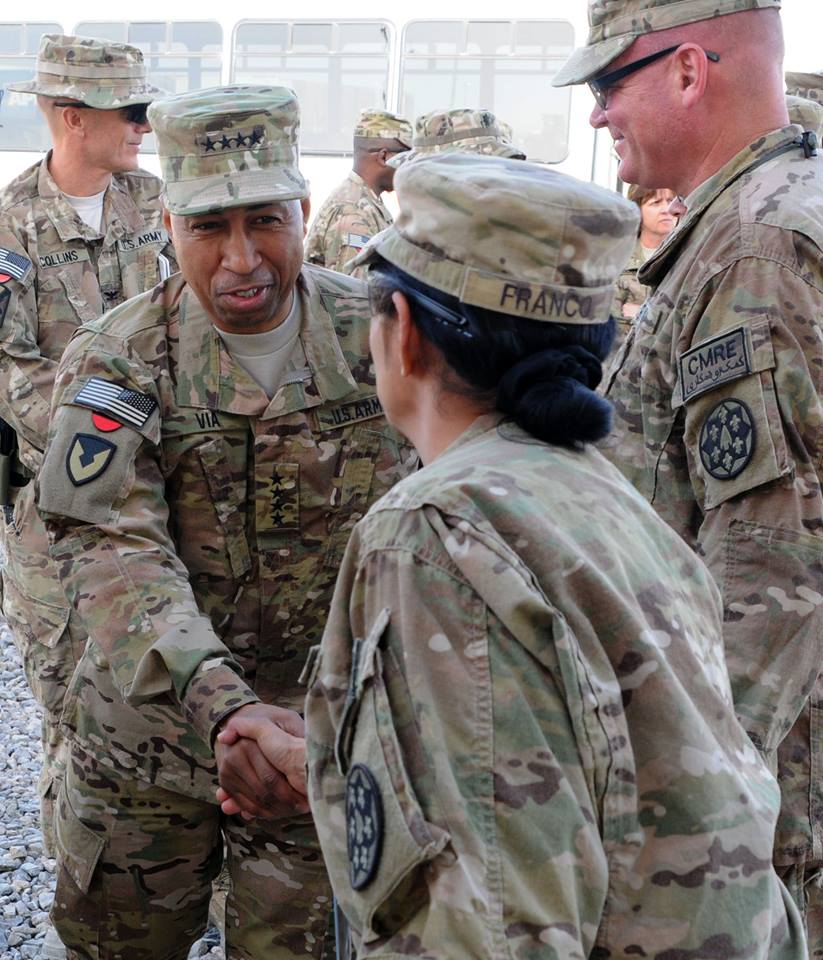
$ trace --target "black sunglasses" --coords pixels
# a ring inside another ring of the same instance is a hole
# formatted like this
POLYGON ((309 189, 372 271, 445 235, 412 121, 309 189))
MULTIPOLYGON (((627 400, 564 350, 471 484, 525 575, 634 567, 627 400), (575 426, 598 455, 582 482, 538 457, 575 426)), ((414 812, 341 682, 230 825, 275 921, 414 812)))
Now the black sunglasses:
MULTIPOLYGON (((674 52, 683 45, 679 44, 662 50, 627 64, 622 67, 594 78, 587 83, 599 107, 603 110, 607 109, 609 88, 630 75, 674 52)), ((711 62, 717 63, 720 59, 719 54, 707 50, 703 51, 711 62)))
MULTIPOLYGON (((147 123, 147 112, 148 104, 134 104, 119 108, 128 122, 139 125, 143 125, 147 123)), ((63 108, 88 109, 100 109, 88 104, 77 102, 71 102, 55 101, 54 106, 63 108)))

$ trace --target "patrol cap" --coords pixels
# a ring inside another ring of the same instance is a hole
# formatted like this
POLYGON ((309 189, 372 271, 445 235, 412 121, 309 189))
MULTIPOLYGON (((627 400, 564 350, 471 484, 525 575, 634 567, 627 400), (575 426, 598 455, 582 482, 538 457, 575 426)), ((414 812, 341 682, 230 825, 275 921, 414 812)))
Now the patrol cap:
POLYGON ((142 52, 136 47, 123 43, 71 35, 44 34, 41 39, 36 61, 34 80, 8 84, 7 89, 15 92, 37 94, 52 98, 69 98, 98 109, 109 110, 133 104, 149 103, 165 92, 148 83, 146 68, 142 52))
POLYGON ((789 95, 786 98, 790 122, 802 126, 805 131, 814 131, 817 135, 819 140, 823 143, 823 103, 802 97, 789 95))
POLYGON ((584 83, 603 71, 607 66, 629 48, 637 37, 654 32, 751 9, 780 8, 782 0, 589 0, 588 13, 590 29, 586 46, 576 49, 551 82, 555 87, 584 83))
POLYGON ((411 151, 390 159, 389 164, 397 167, 404 163, 426 155, 458 151, 525 159, 525 154, 507 138, 494 114, 488 110, 459 108, 450 110, 436 110, 416 118, 411 151))
POLYGON ((354 138, 373 139, 397 140, 410 149, 412 142, 412 127, 409 121, 399 116, 387 111, 372 109, 362 109, 354 131, 354 138))
POLYGON ((819 102, 823 102, 823 73, 787 72, 785 76, 787 89, 789 95, 819 102))
POLYGON ((299 108, 295 93, 288 88, 271 86, 230 86, 204 89, 153 102, 148 111, 149 120, 155 132, 164 185, 164 203, 172 214, 195 215, 227 208, 308 197, 309 187, 299 170, 299 108))
POLYGON ((500 157, 450 152, 403 165, 394 179, 400 211, 394 224, 373 238, 351 263, 354 267, 373 261, 378 254, 416 279, 467 304, 529 319, 570 324, 598 324, 608 319, 616 281, 635 248, 639 216, 638 207, 615 192, 576 179, 541 165, 500 157))

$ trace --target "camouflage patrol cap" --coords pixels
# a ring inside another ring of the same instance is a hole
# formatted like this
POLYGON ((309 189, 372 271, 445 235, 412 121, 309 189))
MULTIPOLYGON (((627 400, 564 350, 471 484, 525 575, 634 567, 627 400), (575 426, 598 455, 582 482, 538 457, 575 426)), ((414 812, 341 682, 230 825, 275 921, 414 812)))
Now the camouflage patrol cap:
POLYGON ((787 72, 785 76, 787 89, 787 94, 818 102, 823 102, 823 73, 787 72))
POLYGON ((154 102, 147 112, 156 136, 164 186, 164 201, 170 212, 180 215, 196 215, 226 208, 308 197, 309 189, 299 170, 299 109, 296 95, 289 88, 268 86, 230 86, 200 90, 154 102))
POLYGON ((403 165, 394 179, 400 210, 396 223, 373 238, 350 264, 365 265, 379 255, 421 282, 471 305, 530 319, 571 324, 596 324, 608 319, 616 280, 635 248, 639 215, 638 207, 618 194, 539 165, 507 158, 450 152, 403 165))
POLYGON ((411 151, 397 156, 389 161, 390 165, 397 167, 406 162, 437 153, 467 152, 521 159, 525 159, 525 154, 520 150, 505 136, 495 115, 488 110, 462 109, 436 110, 416 118, 411 151))
POLYGON ((411 147, 412 137, 412 127, 409 121, 390 112, 376 109, 365 109, 361 112, 353 134, 354 138, 397 140, 407 147, 411 147))
POLYGON ((786 100, 790 122, 802 126, 805 131, 814 131, 817 135, 819 140, 823 143, 823 103, 799 96, 787 95, 786 100))
POLYGON ((69 98, 99 109, 110 110, 133 104, 149 103, 165 92, 149 83, 142 52, 129 44, 71 35, 45 34, 41 38, 36 63, 34 80, 8 84, 7 89, 17 92, 36 94, 52 98, 69 98))
POLYGON ((586 46, 576 49, 551 82, 555 87, 584 83, 603 71, 607 66, 629 48, 637 37, 654 32, 747 10, 767 8, 780 8, 782 0, 589 0, 588 13, 590 29, 586 46))

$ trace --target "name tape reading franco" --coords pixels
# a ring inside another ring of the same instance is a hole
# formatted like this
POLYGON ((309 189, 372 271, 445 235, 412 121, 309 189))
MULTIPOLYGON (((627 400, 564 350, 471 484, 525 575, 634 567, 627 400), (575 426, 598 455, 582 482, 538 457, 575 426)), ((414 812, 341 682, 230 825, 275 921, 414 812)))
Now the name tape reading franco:
POLYGON ((0 271, 18 280, 22 280, 31 266, 31 260, 23 256, 5 248, 0 247, 0 271))
POLYGON ((723 384, 748 375, 752 372, 752 363, 745 327, 740 327, 704 342, 684 353, 678 361, 683 403, 723 384))
POLYGON ((460 296, 464 302, 521 317, 565 323, 590 324, 605 323, 608 319, 613 293, 613 286, 585 288, 562 287, 509 281, 497 276, 483 274, 473 270, 467 272, 460 296))
POLYGON ((93 377, 83 387, 74 398, 73 403, 95 410, 121 422, 129 424, 141 429, 157 407, 157 402, 149 395, 111 383, 98 377, 93 377))

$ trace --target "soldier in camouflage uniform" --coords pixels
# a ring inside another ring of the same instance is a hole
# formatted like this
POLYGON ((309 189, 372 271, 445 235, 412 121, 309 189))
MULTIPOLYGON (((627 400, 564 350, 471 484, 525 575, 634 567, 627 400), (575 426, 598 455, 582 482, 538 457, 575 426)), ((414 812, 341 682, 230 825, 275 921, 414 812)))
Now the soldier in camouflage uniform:
POLYGON ((560 84, 589 82, 598 101, 590 121, 613 134, 622 178, 651 187, 669 184, 685 199, 679 227, 640 271, 640 280, 653 288, 612 371, 606 392, 616 407, 616 428, 603 449, 664 518, 706 560, 723 595, 725 648, 738 717, 781 783, 782 805, 773 857, 806 920, 812 957, 823 957, 823 494, 823 159, 815 154, 813 137, 788 124, 781 68, 783 47, 778 0, 597 0, 589 5, 591 30, 587 47, 575 52, 554 81, 560 84))
POLYGON ((66 686, 85 645, 85 634, 68 609, 56 570, 49 560, 47 534, 34 509, 33 485, 27 481, 38 470, 46 440, 48 413, 57 363, 75 328, 126 299, 153 287, 175 264, 162 219, 159 179, 137 168, 137 149, 149 127, 145 107, 160 91, 147 83, 142 53, 129 45, 70 36, 46 35, 41 40, 34 80, 11 85, 9 89, 37 95, 53 135, 53 150, 10 183, 0 195, 0 415, 17 434, 20 487, 12 488, 5 502, 3 611, 20 651, 31 688, 43 709, 44 764, 40 782, 43 838, 51 849, 51 809, 65 760, 59 722, 66 686), (99 225, 89 225, 78 212, 97 193, 99 225))
POLYGON ((346 178, 327 198, 318 211, 307 238, 305 249, 305 261, 348 274, 347 264, 371 238, 392 223, 392 217, 381 198, 381 193, 393 191, 394 168, 386 161, 410 149, 412 129, 409 122, 387 111, 369 109, 362 111, 354 132, 353 149, 354 153, 353 168, 346 178))
POLYGON ((389 160, 391 166, 398 167, 406 162, 440 153, 465 152, 525 159, 525 154, 510 141, 510 126, 501 124, 490 110, 461 109, 437 110, 418 117, 415 121, 411 150, 389 160))
POLYGON ((352 526, 372 502, 414 465, 415 456, 382 416, 367 348, 368 312, 363 283, 301 263, 308 188, 297 167, 298 106, 292 91, 269 87, 228 87, 173 97, 150 108, 165 182, 166 223, 174 239, 182 273, 83 328, 63 355, 56 382, 49 441, 39 479, 39 507, 48 525, 62 583, 90 638, 72 685, 64 715, 71 735, 71 762, 55 816, 62 860, 52 919, 74 956, 128 960, 184 957, 205 924, 211 881, 220 868, 224 837, 228 852, 227 953, 232 959, 321 957, 332 903, 314 832, 300 795, 303 759, 298 678, 307 650, 320 637, 340 557, 352 526), (253 740, 212 746, 222 724, 240 714, 260 718, 273 736, 288 728, 298 761, 286 770, 296 791, 263 762, 253 740), (247 749, 248 811, 262 812, 267 798, 281 800, 276 821, 223 816, 216 802, 215 748, 223 768, 243 771, 247 749))
POLYGON ((614 326, 608 320, 614 281, 636 239, 637 209, 616 194, 538 166, 499 158, 451 155, 403 166, 397 177, 400 217, 357 259, 374 264, 368 281, 375 312, 371 337, 379 393, 388 417, 416 444, 426 467, 391 490, 355 528, 347 549, 319 654, 312 668, 306 714, 311 804, 336 895, 355 931, 360 957, 491 958, 804 958, 805 945, 798 911, 770 864, 779 800, 777 785, 735 718, 723 653, 720 601, 708 570, 588 441, 609 430, 610 405, 593 392, 614 326))

